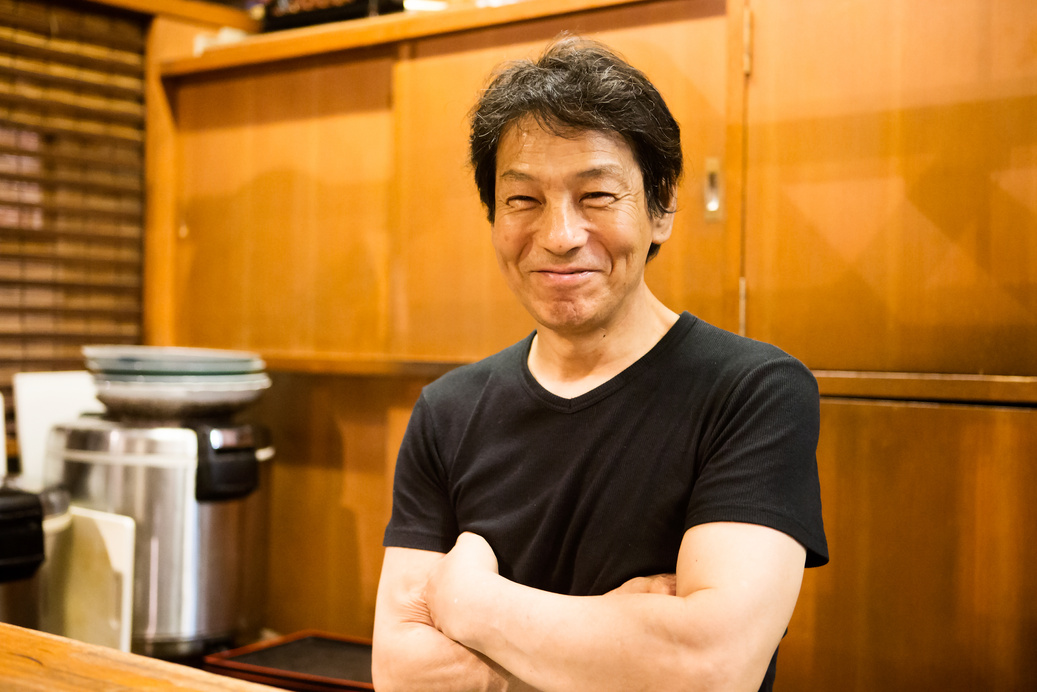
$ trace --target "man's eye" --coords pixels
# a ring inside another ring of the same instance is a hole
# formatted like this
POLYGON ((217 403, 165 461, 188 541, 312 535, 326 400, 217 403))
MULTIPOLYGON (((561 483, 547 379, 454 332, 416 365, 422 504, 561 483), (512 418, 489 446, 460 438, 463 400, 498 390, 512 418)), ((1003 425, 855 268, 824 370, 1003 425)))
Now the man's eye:
POLYGON ((583 201, 593 206, 606 206, 616 199, 614 194, 602 191, 589 192, 583 196, 583 201))
POLYGON ((506 202, 509 207, 521 209, 529 208, 535 205, 537 202, 535 198, 528 196, 514 195, 506 198, 506 202))

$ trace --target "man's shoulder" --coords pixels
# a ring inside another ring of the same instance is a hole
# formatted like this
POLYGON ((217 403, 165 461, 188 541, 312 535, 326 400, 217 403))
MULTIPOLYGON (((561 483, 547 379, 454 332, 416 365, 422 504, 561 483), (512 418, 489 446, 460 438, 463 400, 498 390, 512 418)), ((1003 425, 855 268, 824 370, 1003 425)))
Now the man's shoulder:
POLYGON ((796 358, 775 345, 740 335, 697 319, 694 323, 682 350, 684 362, 700 372, 705 369, 711 372, 714 377, 730 377, 740 380, 751 373, 776 370, 799 374, 813 380, 808 368, 796 358))
POLYGON ((492 355, 475 362, 460 366, 443 375, 424 388, 423 395, 430 404, 446 402, 457 402, 472 401, 478 398, 479 394, 493 378, 512 377, 519 375, 522 361, 528 350, 530 336, 492 355))

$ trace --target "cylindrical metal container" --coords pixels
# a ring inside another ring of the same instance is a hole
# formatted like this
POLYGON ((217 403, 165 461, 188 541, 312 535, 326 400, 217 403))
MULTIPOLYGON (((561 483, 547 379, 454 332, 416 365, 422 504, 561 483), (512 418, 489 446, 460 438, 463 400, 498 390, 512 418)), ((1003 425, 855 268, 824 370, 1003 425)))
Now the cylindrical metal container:
POLYGON ((53 428, 48 447, 47 473, 60 475, 73 505, 128 516, 136 522, 134 568, 132 652, 174 660, 194 657, 237 642, 245 630, 258 620, 258 601, 255 584, 260 572, 258 543, 254 535, 259 524, 258 461, 272 452, 258 439, 262 431, 253 426, 195 424, 189 427, 158 426, 85 418, 53 428))

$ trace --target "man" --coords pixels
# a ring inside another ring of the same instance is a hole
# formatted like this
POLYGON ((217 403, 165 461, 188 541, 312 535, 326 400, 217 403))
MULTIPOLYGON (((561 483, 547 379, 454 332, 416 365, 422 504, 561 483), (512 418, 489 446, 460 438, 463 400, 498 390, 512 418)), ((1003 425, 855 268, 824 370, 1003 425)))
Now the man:
POLYGON ((481 197, 488 211, 497 259, 508 284, 539 325, 534 335, 483 361, 451 372, 422 391, 400 452, 376 611, 373 668, 377 690, 770 690, 777 650, 798 596, 804 567, 827 562, 815 456, 818 430, 818 392, 809 370, 777 349, 712 327, 687 313, 678 316, 652 295, 644 281, 645 263, 670 236, 681 158, 678 125, 647 78, 599 44, 568 37, 552 45, 536 63, 516 62, 497 74, 472 113, 471 156, 481 197))

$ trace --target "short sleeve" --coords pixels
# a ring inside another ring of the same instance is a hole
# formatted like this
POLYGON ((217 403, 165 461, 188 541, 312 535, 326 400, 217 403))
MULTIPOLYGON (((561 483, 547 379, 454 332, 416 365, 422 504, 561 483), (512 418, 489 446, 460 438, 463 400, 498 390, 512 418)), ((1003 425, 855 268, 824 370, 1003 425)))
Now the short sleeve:
POLYGON ((819 398, 816 380, 807 368, 790 356, 783 355, 752 367, 739 380, 722 406, 706 443, 686 514, 686 528, 709 522, 728 521, 751 523, 767 526, 790 535, 807 549, 806 566, 819 566, 828 563, 828 550, 823 527, 816 453, 819 431, 819 398))
POLYGON ((449 497, 445 469, 436 446, 434 425, 424 393, 414 408, 398 455, 394 478, 392 514, 384 535, 383 545, 387 547, 401 547, 446 552, 454 545, 458 533, 456 516, 449 497))

